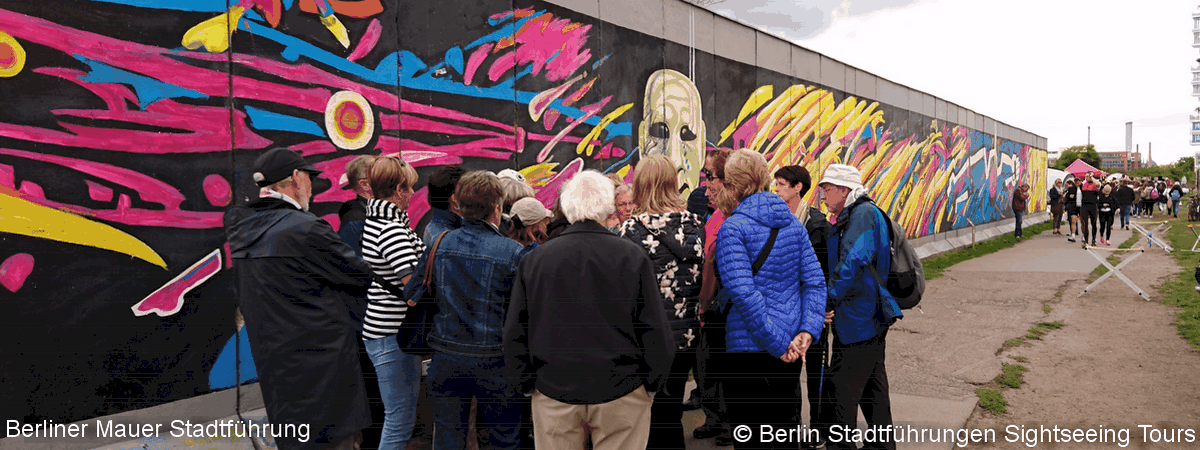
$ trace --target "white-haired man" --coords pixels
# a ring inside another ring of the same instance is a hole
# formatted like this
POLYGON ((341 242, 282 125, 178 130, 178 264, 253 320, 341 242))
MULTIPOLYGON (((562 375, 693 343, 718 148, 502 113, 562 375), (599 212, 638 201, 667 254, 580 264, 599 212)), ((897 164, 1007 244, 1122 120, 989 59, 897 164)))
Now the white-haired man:
POLYGON ((516 275, 504 333, 506 363, 511 381, 526 395, 531 395, 536 448, 550 449, 583 449, 589 431, 595 450, 643 448, 647 447, 653 396, 665 380, 674 356, 674 340, 660 301, 652 263, 641 247, 608 231, 601 223, 614 211, 614 188, 612 182, 595 171, 584 171, 568 182, 561 192, 560 206, 571 224, 558 237, 543 244, 522 259, 516 275))

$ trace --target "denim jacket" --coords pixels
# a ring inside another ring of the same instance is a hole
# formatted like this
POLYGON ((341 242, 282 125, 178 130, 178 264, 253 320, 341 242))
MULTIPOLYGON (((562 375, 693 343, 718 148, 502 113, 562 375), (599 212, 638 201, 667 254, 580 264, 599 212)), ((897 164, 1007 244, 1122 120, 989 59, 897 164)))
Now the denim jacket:
MULTIPOLYGON (((516 242, 499 234, 498 229, 490 223, 478 220, 464 221, 463 227, 446 234, 438 246, 434 262, 435 289, 439 300, 439 311, 434 320, 434 328, 428 337, 429 346, 438 351, 472 357, 491 357, 503 355, 502 337, 513 281, 520 260, 526 249, 516 242)), ((426 250, 408 286, 420 286, 430 250, 426 250)), ((432 241, 426 249, 433 249, 432 241)))

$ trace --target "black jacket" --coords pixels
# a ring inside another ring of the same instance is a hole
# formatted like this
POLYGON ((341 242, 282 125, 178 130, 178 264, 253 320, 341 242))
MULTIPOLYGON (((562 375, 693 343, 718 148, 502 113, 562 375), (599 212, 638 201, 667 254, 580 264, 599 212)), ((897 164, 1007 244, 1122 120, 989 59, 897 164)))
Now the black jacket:
POLYGON ((268 415, 274 424, 310 424, 309 442, 300 442, 294 437, 280 437, 275 440, 283 450, 326 448, 371 424, 358 354, 358 332, 362 325, 354 319, 351 310, 362 299, 371 280, 367 264, 344 243, 327 222, 282 200, 264 197, 245 207, 234 207, 225 214, 224 222, 236 276, 240 310, 243 316, 268 415))
POLYGON ((1097 211, 1101 214, 1114 214, 1119 207, 1118 201, 1116 199, 1113 195, 1105 195, 1101 194, 1096 202, 1098 206, 1097 211))
POLYGON ((660 214, 636 214, 621 225, 617 234, 644 248, 653 263, 664 310, 673 332, 677 349, 681 350, 694 347, 699 333, 698 307, 701 288, 701 271, 703 263, 704 227, 698 216, 690 212, 660 214))
POLYGON ((1130 186, 1126 185, 1119 188, 1114 194, 1116 200, 1121 207, 1131 205, 1134 201, 1135 195, 1133 190, 1130 186))
POLYGON ((675 351, 670 328, 660 301, 653 264, 641 247, 613 233, 594 221, 584 221, 569 225, 560 236, 537 247, 521 260, 517 272, 504 331, 504 350, 509 380, 525 394, 535 389, 556 401, 571 404, 601 404, 620 398, 644 385, 653 394, 661 387, 670 369, 675 351))
POLYGON ((807 220, 805 226, 808 232, 810 241, 823 272, 827 278, 829 273, 828 258, 828 246, 827 242, 828 236, 833 227, 828 220, 826 215, 818 208, 810 206, 807 220))
POLYGON ((1053 207, 1059 204, 1062 197, 1062 194, 1059 189, 1055 187, 1051 187, 1048 192, 1048 206, 1053 207))

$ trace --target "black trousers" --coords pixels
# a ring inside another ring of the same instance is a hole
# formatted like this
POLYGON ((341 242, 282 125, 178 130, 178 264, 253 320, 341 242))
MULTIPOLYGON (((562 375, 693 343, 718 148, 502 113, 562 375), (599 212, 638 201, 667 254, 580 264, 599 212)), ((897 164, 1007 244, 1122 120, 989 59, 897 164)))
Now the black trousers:
POLYGON ((721 372, 728 381, 724 386, 729 422, 734 428, 733 436, 738 450, 755 449, 797 449, 800 439, 794 436, 798 424, 791 420, 798 399, 794 394, 802 366, 799 362, 787 363, 764 352, 713 353, 713 366, 710 370, 710 376, 714 370, 721 372), (784 442, 773 439, 761 440, 763 430, 780 430, 792 430, 793 436, 784 442), (744 425, 750 428, 739 433, 739 427, 744 425), (742 443, 744 437, 750 438, 742 443))
POLYGON ((1094 241, 1098 234, 1099 229, 1097 226, 1098 213, 1096 204, 1083 204, 1080 209, 1081 219, 1080 217, 1081 234, 1085 242, 1094 241), (1089 235, 1089 221, 1091 226, 1089 235))
MULTIPOLYGON (((886 330, 884 332, 866 341, 850 344, 842 344, 835 339, 833 357, 829 381, 830 393, 834 402, 833 424, 843 427, 840 435, 846 435, 846 431, 855 428, 857 420, 857 410, 861 408, 868 426, 884 427, 892 424, 889 390, 885 366, 886 330)), ((879 449, 896 450, 896 444, 893 439, 881 442, 864 442, 863 449, 879 449)), ((844 442, 834 443, 831 439, 827 449, 855 449, 854 443, 844 442)))
POLYGON ((1106 240, 1110 239, 1114 221, 1114 211, 1107 212, 1099 212, 1099 236, 1106 240))
POLYGON ((677 351, 665 384, 655 396, 651 411, 651 425, 647 450, 669 449, 674 450, 684 450, 686 447, 682 422, 683 410, 683 395, 688 379, 689 372, 696 364, 696 351, 692 349, 677 351))
POLYGON ((730 425, 726 419, 727 411, 724 396, 725 374, 713 368, 714 361, 713 354, 725 352, 725 329, 723 319, 714 315, 708 319, 701 330, 700 341, 696 354, 696 361, 695 380, 697 384, 697 389, 701 390, 701 406, 706 416, 705 427, 712 428, 716 427, 728 430, 730 425))

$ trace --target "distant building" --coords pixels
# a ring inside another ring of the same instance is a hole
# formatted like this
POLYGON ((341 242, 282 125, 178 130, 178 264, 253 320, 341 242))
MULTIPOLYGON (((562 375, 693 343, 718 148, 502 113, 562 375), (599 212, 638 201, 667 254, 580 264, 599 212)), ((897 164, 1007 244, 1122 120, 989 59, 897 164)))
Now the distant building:
POLYGON ((1047 150, 1047 161, 1048 167, 1053 167, 1058 159, 1062 154, 1062 150, 1047 150))
POLYGON ((1110 171, 1113 170, 1120 170, 1124 172, 1135 170, 1142 167, 1140 152, 1122 152, 1098 152, 1101 158, 1101 164, 1099 168, 1110 171))
MULTIPOLYGON (((1190 145, 1196 146, 1200 146, 1200 115, 1191 115, 1190 120, 1191 127, 1190 134, 1190 145)), ((1193 48, 1200 48, 1200 11, 1192 12, 1193 24, 1193 33, 1194 37, 1193 48)), ((1193 76, 1192 87, 1193 87, 1192 96, 1200 97, 1200 66, 1190 68, 1193 76)), ((1200 113, 1200 108, 1196 108, 1196 112, 1200 113)), ((1199 58, 1196 63, 1200 63, 1199 58)))

